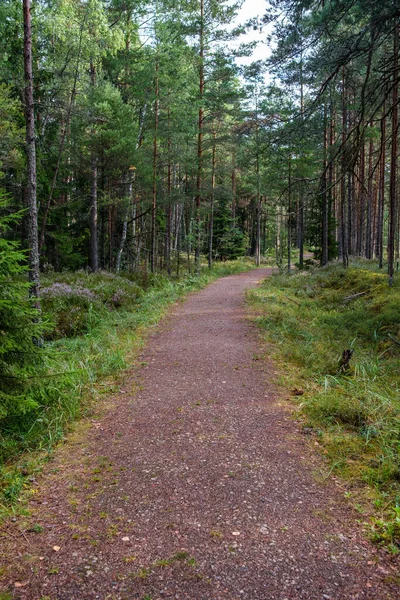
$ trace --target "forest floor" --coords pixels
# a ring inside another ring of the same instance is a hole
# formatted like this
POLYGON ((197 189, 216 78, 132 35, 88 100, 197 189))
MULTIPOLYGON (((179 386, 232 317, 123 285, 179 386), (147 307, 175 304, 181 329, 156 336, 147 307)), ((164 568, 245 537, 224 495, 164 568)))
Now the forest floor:
POLYGON ((7 521, 1 533, 1 600, 14 598, 30 600, 158 600, 164 598, 195 600, 395 599, 400 597, 396 559, 368 542, 357 514, 346 502, 334 481, 320 483, 314 475, 322 460, 310 450, 276 384, 274 364, 260 359, 266 352, 244 309, 244 291, 272 272, 268 268, 220 279, 176 306, 149 340, 142 356, 108 406, 87 424, 81 424, 55 454, 34 488, 27 516, 7 521))

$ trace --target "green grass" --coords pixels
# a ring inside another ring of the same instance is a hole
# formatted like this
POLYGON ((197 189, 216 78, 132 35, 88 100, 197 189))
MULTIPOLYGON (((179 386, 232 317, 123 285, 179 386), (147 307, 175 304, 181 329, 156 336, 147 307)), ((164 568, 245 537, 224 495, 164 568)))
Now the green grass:
POLYGON ((253 265, 248 259, 215 264, 213 270, 204 269, 200 276, 187 275, 177 279, 169 278, 164 275, 130 275, 122 276, 104 272, 91 275, 85 272, 54 274, 43 276, 43 318, 50 323, 43 351, 43 359, 36 376, 30 380, 27 393, 31 395, 35 408, 23 414, 12 415, 0 421, 0 509, 7 511, 18 502, 20 495, 36 472, 42 468, 44 456, 50 458, 52 449, 64 436, 73 420, 91 414, 98 400, 112 390, 121 375, 132 364, 144 341, 146 334, 165 314, 169 306, 191 292, 199 289, 217 278, 251 269, 253 265))
POLYGON ((248 292, 249 302, 256 312, 255 320, 265 333, 267 340, 274 343, 273 349, 282 366, 286 385, 303 390, 304 394, 299 397, 306 432, 314 432, 330 464, 330 470, 340 474, 360 488, 360 481, 374 503, 375 521, 375 539, 391 544, 393 549, 400 546, 400 294, 400 281, 397 280, 393 288, 389 288, 387 275, 377 270, 376 264, 359 261, 346 270, 338 264, 326 268, 271 277, 259 289, 248 292), (340 373, 341 355, 347 348, 354 351, 348 372, 340 373))

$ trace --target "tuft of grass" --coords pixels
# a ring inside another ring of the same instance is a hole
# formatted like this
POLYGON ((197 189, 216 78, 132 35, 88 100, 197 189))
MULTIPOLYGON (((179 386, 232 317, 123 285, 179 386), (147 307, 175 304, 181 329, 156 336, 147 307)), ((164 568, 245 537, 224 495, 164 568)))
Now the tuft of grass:
POLYGON ((162 319, 170 305, 218 278, 251 269, 253 265, 248 259, 215 264, 212 270, 205 270, 198 276, 187 274, 179 278, 168 277, 164 274, 128 273, 119 275, 107 272, 89 273, 85 271, 46 274, 42 280, 42 296, 43 318, 49 324, 47 338, 42 352, 43 360, 35 375, 29 382, 27 391, 35 408, 0 420, 0 512, 15 506, 21 494, 29 485, 29 478, 40 470, 44 457, 51 459, 52 448, 62 440, 72 421, 91 414, 94 403, 133 362, 144 342, 146 333, 162 319))
POLYGON ((299 388, 305 391, 298 397, 305 429, 317 435, 324 454, 330 462, 330 469, 358 485, 362 482, 369 487, 369 496, 373 495, 375 513, 379 512, 380 525, 374 524, 374 538, 394 547, 400 545, 397 509, 400 505, 400 280, 396 281, 392 288, 388 288, 387 275, 379 271, 375 263, 359 261, 345 269, 338 263, 323 269, 312 269, 288 275, 280 274, 265 281, 260 288, 248 292, 248 301, 254 312, 254 318, 269 342, 273 342, 273 352, 281 364, 285 377, 285 385, 294 389, 293 396, 299 388), (354 351, 348 369, 340 369, 343 350, 354 351))

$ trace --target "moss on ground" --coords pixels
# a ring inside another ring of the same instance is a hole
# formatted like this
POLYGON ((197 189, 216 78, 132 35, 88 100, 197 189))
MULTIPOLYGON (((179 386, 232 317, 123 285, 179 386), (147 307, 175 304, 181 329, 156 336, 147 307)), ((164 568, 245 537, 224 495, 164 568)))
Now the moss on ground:
POLYGON ((255 313, 255 320, 265 334, 267 341, 273 342, 272 351, 279 360, 285 375, 285 383, 294 389, 300 404, 305 432, 317 437, 330 464, 330 470, 344 476, 358 489, 362 483, 367 496, 373 499, 375 517, 373 522, 375 539, 390 544, 393 550, 400 547, 400 286, 400 279, 389 289, 387 275, 379 271, 373 263, 358 262, 345 269, 337 263, 326 268, 274 276, 264 282, 260 288, 248 292, 248 300, 255 313), (342 356, 345 349, 354 351, 347 369, 341 368, 342 356))

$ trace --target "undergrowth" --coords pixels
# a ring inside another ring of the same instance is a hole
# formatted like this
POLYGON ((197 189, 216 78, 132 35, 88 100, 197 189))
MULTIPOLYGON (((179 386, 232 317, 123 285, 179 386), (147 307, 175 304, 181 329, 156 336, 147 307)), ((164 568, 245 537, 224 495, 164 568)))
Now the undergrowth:
POLYGON ((255 319, 275 348, 276 356, 284 367, 285 383, 291 385, 300 400, 305 433, 316 435, 330 464, 330 469, 351 481, 355 488, 363 487, 374 504, 373 536, 376 541, 387 543, 394 551, 400 547, 400 280, 396 281, 393 288, 389 288, 387 275, 377 270, 376 264, 359 261, 346 269, 337 264, 325 268, 285 275, 278 275, 266 280, 260 288, 248 292, 248 298, 257 315, 255 319), (347 369, 340 368, 343 350, 352 350, 353 354, 347 369))
POLYGON ((178 279, 159 274, 118 275, 106 272, 92 274, 85 272, 48 274, 42 278, 42 319, 47 322, 44 346, 41 351, 42 358, 36 372, 26 380, 26 392, 31 400, 31 410, 12 412, 0 420, 0 509, 7 513, 17 502, 22 492, 43 462, 43 458, 51 456, 52 449, 64 436, 72 420, 90 414, 102 391, 108 391, 110 387, 101 383, 107 383, 130 365, 141 347, 146 331, 161 320, 169 305, 192 291, 198 290, 217 278, 252 268, 252 263, 246 260, 216 263, 211 272, 205 269, 200 276, 187 275, 178 279))

